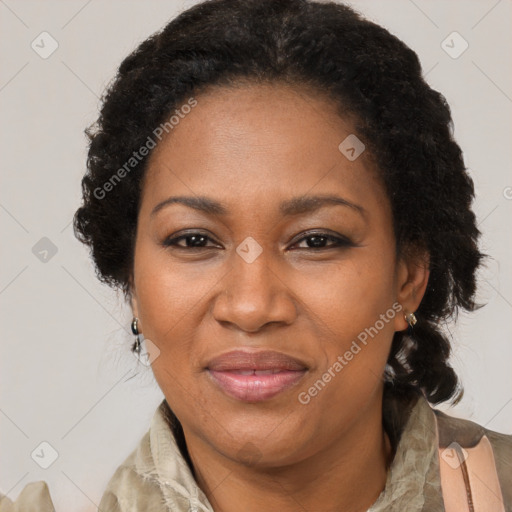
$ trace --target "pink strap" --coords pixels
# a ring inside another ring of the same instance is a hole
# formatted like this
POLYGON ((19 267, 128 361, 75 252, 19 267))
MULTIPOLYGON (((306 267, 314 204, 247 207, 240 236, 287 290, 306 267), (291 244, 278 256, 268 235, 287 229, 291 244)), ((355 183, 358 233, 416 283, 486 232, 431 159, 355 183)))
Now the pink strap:
POLYGON ((446 448, 439 448, 440 473, 443 496, 446 512, 505 512, 501 489, 496 469, 492 446, 485 434, 476 446, 469 448, 464 448, 454 441, 446 448))

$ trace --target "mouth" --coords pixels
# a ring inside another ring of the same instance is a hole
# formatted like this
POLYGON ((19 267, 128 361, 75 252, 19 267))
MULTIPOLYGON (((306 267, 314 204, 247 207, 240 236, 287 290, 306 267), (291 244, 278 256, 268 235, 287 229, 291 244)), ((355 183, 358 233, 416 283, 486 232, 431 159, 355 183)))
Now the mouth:
POLYGON ((304 377, 308 370, 306 364, 297 359, 282 353, 273 351, 254 352, 240 351, 232 351, 217 357, 208 363, 206 369, 214 384, 227 395, 238 400, 248 402, 259 402, 271 399, 295 385, 304 377))

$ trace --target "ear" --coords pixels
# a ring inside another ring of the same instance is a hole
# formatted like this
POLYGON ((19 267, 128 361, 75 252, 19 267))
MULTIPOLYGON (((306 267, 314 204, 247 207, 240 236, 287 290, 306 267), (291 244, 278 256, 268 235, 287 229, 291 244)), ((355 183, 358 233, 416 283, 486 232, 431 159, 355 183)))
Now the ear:
POLYGON ((429 265, 430 261, 428 252, 417 249, 409 252, 400 258, 397 263, 396 279, 396 289, 397 291, 396 300, 403 308, 399 315, 395 315, 395 331, 401 331, 408 328, 408 324, 405 318, 405 314, 414 313, 418 308, 425 293, 430 273, 429 265))
POLYGON ((138 317, 139 316, 138 309, 138 305, 136 296, 132 291, 131 295, 130 300, 132 312, 134 317, 138 317))
POLYGON ((132 312, 134 317, 138 317, 139 315, 137 296, 135 287, 134 282, 133 274, 131 274, 129 278, 129 291, 128 298, 131 306, 132 312))

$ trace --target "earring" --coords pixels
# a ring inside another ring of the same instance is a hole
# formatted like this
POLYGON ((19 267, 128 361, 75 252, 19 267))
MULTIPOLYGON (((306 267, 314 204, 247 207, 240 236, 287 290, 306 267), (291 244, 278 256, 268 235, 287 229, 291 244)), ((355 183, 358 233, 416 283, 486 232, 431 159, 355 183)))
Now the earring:
POLYGON ((404 314, 404 317, 409 326, 412 327, 417 323, 417 319, 414 313, 411 312, 411 313, 404 314))
POLYGON ((132 352, 137 353, 137 355, 140 355, 141 347, 141 339, 140 341, 141 333, 139 332, 138 325, 138 318, 134 317, 131 324, 131 330, 133 334, 136 338, 132 345, 132 352))

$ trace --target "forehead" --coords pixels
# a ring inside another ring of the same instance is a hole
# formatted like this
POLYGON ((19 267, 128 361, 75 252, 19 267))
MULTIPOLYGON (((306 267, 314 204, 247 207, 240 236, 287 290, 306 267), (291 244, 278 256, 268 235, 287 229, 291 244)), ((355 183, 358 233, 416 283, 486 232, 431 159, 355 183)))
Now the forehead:
POLYGON ((180 194, 210 196, 237 207, 262 205, 284 197, 318 193, 324 194, 338 192, 356 201, 383 201, 383 191, 368 152, 364 151, 355 160, 351 160, 338 148, 342 142, 355 136, 353 126, 349 118, 342 118, 338 113, 338 107, 326 96, 308 89, 285 85, 253 84, 229 88, 215 87, 194 96, 196 105, 180 118, 149 156, 143 194, 145 201, 153 203, 161 201, 167 196, 180 194))

